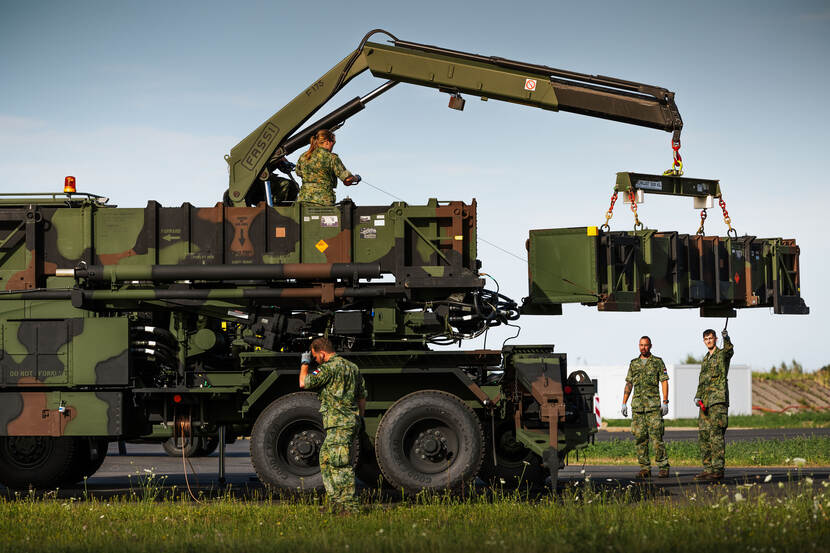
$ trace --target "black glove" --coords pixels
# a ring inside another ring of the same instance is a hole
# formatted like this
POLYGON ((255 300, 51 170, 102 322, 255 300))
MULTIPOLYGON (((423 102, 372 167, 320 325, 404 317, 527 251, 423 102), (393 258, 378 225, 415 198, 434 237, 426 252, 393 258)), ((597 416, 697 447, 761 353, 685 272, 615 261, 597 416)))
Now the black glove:
POLYGON ((295 169, 296 165, 283 157, 275 163, 275 167, 279 170, 287 174, 291 172, 295 169))

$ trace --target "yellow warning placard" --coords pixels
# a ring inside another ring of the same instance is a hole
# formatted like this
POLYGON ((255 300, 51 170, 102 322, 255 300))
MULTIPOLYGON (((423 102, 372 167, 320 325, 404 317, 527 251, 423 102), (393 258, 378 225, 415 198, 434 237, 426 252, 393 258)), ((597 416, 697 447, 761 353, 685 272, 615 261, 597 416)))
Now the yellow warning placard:
POLYGON ((317 242, 315 246, 321 253, 325 251, 329 246, 328 245, 325 241, 321 239, 317 242))

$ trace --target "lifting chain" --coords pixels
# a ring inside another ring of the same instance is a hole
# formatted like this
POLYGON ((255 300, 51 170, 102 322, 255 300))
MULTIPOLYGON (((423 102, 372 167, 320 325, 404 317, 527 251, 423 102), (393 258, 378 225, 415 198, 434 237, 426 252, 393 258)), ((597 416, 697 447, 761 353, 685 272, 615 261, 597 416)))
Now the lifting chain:
POLYGON ((707 209, 703 208, 700 215, 700 225, 696 233, 696 235, 700 236, 704 236, 705 234, 704 228, 706 217, 707 219, 707 209))
POLYGON ((682 157, 679 152, 681 145, 679 138, 672 140, 673 160, 672 167, 664 172, 663 175, 679 176, 683 176, 683 166, 682 157))
POLYGON ((610 229, 609 223, 611 218, 613 217, 613 210, 618 197, 618 192, 614 191, 610 201, 610 205, 605 215, 606 222, 599 228, 605 232, 609 231, 610 229))
POLYGON ((643 223, 639 220, 638 215, 638 207, 636 201, 636 197, 633 189, 630 189, 628 192, 631 205, 630 208, 634 215, 634 230, 640 230, 644 228, 643 223))
POLYGON ((733 238, 737 238, 737 231, 732 227, 731 223, 731 219, 727 210, 725 201, 722 196, 718 196, 719 205, 722 209, 724 221, 728 228, 727 234, 733 238))

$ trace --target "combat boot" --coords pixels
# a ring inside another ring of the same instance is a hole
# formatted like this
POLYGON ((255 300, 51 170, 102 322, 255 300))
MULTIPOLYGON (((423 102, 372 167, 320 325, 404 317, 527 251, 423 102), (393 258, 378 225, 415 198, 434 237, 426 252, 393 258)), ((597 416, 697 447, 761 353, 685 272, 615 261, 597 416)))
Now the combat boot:
POLYGON ((650 468, 643 468, 637 473, 637 478, 643 479, 647 479, 651 478, 651 472, 650 468))
POLYGON ((704 481, 708 480, 711 473, 708 471, 704 470, 704 471, 694 476, 694 479, 700 481, 704 481))
POLYGON ((720 471, 716 471, 716 472, 709 473, 708 477, 705 479, 708 481, 722 481, 724 478, 724 472, 720 471))
POLYGON ((669 476, 669 469, 667 468, 663 468, 659 470, 658 474, 658 478, 668 478, 669 476))

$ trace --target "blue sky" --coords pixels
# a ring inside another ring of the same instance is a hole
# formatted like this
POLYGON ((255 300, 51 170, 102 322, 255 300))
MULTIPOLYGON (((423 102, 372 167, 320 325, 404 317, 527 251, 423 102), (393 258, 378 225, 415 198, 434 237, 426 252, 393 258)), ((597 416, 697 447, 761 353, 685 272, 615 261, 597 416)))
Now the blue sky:
MULTIPOLYGON (((808 317, 774 316, 765 309, 743 311, 729 326, 737 347, 735 362, 761 369, 795 358, 812 370, 830 362, 823 345, 830 336, 830 303, 822 288, 830 271, 830 248, 824 235, 830 201, 825 165, 830 146, 827 92, 830 87, 830 6, 825 2, 583 2, 351 2, 347 3, 223 2, 0 2, 0 192, 60 190, 65 174, 76 175, 80 189, 105 195, 120 206, 143 206, 149 198, 167 205, 213 205, 228 186, 224 153, 354 48, 367 30, 381 27, 403 39, 659 85, 674 91, 685 124, 682 149, 687 175, 720 179, 735 228, 743 235, 795 237, 802 248, 802 293, 812 311, 808 317)), ((445 200, 479 200, 479 237, 521 256, 528 229, 601 224, 617 170, 660 172, 670 165, 669 134, 586 117, 469 98, 464 113, 446 109, 446 94, 403 84, 377 100, 339 131, 336 150, 349 168, 369 182, 416 205, 433 196, 445 200)), ((564 317, 523 318, 520 342, 553 343, 576 364, 615 364, 635 356, 638 336, 651 334, 655 353, 671 363, 703 348, 699 332, 724 321, 699 318, 696 311, 655 311, 632 314, 600 313, 589 307, 566 306, 564 317)), ((689 199, 648 197, 639 214, 648 227, 694 233, 699 218, 689 199)), ((520 261, 481 241, 478 255, 506 294, 517 299, 527 294, 526 270, 520 261)), ((333 106, 373 89, 380 81, 364 74, 334 100, 333 106)), ((358 204, 388 204, 392 198, 366 185, 348 191, 358 204)), ((611 228, 630 229, 631 214, 619 203, 611 228)), ((489 334, 487 347, 496 347, 514 331, 507 329, 489 334)), ((706 225, 710 233, 726 231, 714 209, 706 225)))

